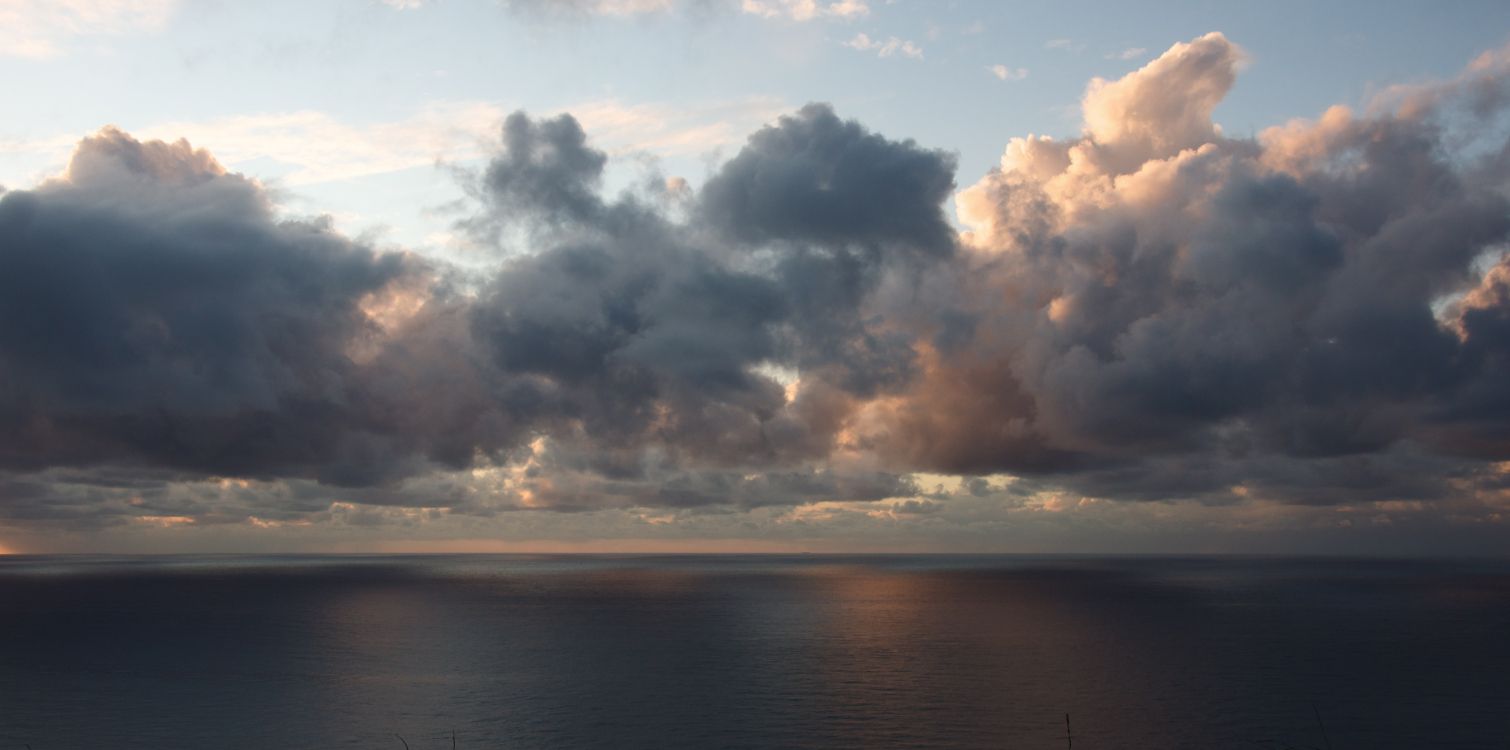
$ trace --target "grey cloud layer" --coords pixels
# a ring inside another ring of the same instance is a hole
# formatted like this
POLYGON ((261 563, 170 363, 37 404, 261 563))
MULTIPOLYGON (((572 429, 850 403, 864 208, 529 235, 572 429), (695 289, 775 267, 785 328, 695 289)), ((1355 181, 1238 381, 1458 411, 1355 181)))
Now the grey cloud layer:
MULTIPOLYGON (((1198 498, 1213 505, 1258 497, 1313 505, 1499 492, 1510 447, 1509 146, 1483 134, 1503 133, 1507 62, 1489 54, 1456 81, 1401 91, 1364 114, 1338 109, 1246 139, 1225 138, 1210 114, 1235 81, 1242 51, 1215 33, 1175 47, 1119 82, 1093 81, 1084 98, 1086 132, 1071 140, 1013 139, 999 168, 957 196, 967 233, 955 232, 942 208, 956 187, 950 154, 882 136, 814 104, 758 132, 695 193, 665 187, 607 196, 601 186, 607 160, 573 118, 509 117, 496 155, 468 181, 478 212, 463 229, 519 250, 477 279, 411 254, 374 249, 315 222, 278 220, 264 191, 185 144, 142 143, 111 130, 83 142, 66 177, 0 197, 0 428, 0 506, 11 520, 88 517, 94 491, 164 498, 166 485, 221 476, 285 481, 306 489, 266 498, 270 512, 315 513, 309 494, 384 505, 443 506, 474 515, 514 508, 740 507, 917 496, 912 471, 1027 475, 1017 492, 1070 490, 1108 499, 1198 498)), ((191 502, 158 515, 206 515, 191 502)))

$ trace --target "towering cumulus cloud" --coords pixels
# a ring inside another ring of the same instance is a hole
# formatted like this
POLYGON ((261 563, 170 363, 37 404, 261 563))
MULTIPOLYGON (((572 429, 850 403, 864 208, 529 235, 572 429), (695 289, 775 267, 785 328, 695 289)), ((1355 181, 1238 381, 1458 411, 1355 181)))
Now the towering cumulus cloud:
MULTIPOLYGON (((90 517, 175 502, 174 518, 314 518, 350 504, 422 506, 481 516, 507 509, 693 508, 898 500, 928 494, 916 474, 1011 475, 1012 493, 1073 493, 1087 498, 1331 504, 1499 497, 1510 456, 1510 149, 1504 141, 1510 59, 1486 54, 1455 80, 1387 91, 1361 113, 1340 107, 1245 138, 1229 138, 1212 119, 1247 58, 1216 32, 1179 45, 1119 80, 1089 83, 1080 136, 1012 138, 998 168, 957 194, 961 233, 942 209, 956 187, 949 154, 881 135, 814 104, 761 129, 697 191, 674 179, 611 197, 602 188, 606 158, 572 117, 509 116, 496 153, 467 180, 476 211, 463 228, 509 251, 484 274, 354 242, 319 222, 280 220, 262 189, 185 144, 141 143, 110 129, 82 142, 65 176, 0 198, 0 513, 11 520, 90 517), (184 489, 219 478, 259 480, 262 496, 184 501, 184 489)), ((972 498, 1002 490, 1000 479, 964 482, 972 498)), ((895 512, 934 512, 939 503, 914 498, 895 512)))
MULTIPOLYGON (((1212 109, 1232 83, 1243 54, 1217 33, 1169 51, 1119 82, 1093 81, 1084 98, 1086 130, 1078 139, 1018 138, 1008 146, 1000 169, 960 194, 961 213, 982 279, 971 291, 985 321, 972 352, 1000 352, 989 378, 971 382, 981 394, 927 397, 908 408, 927 413, 1004 389, 1024 394, 1014 408, 976 421, 976 436, 1001 448, 968 454, 939 450, 940 440, 914 436, 909 455, 965 469, 1023 469, 997 426, 1012 422, 1044 444, 1075 455, 1090 481, 1107 472, 1096 492, 1142 494, 1226 492, 1235 485, 1321 502, 1356 491, 1384 497, 1441 493, 1465 465, 1421 481, 1419 462, 1470 456, 1504 458, 1505 452, 1488 449, 1493 419, 1482 420, 1503 348, 1489 327, 1474 329, 1501 271, 1480 272, 1502 261, 1509 216, 1503 144, 1473 142, 1486 118, 1501 123, 1506 63, 1493 55, 1480 59, 1458 82, 1392 93, 1362 115, 1335 107, 1316 122, 1295 122, 1243 140, 1226 139, 1210 119, 1212 109)), ((957 363, 943 363, 934 377, 956 377, 957 363)), ((953 437, 956 421, 934 429, 953 437)))

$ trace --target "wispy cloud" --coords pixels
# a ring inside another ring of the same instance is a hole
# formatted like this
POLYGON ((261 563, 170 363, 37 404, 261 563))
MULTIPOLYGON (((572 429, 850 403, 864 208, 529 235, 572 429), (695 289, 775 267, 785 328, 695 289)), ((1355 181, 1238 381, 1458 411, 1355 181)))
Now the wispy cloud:
POLYGON ((782 18, 795 21, 808 21, 823 18, 833 18, 849 20, 867 16, 871 10, 866 0, 834 0, 830 2, 818 2, 818 0, 741 0, 741 10, 745 13, 768 18, 782 18))
POLYGON ((998 64, 986 68, 990 73, 1000 80, 1005 81, 1013 81, 1025 79, 1028 75, 1028 69, 1020 67, 1016 68, 1010 68, 1002 64, 998 64))
POLYGON ((1069 38, 1055 38, 1047 41, 1044 45, 1045 49, 1051 49, 1064 51, 1074 53, 1079 53, 1085 49, 1085 43, 1069 38))
POLYGON ((858 33, 843 45, 859 51, 874 51, 878 57, 886 58, 898 55, 913 59, 921 60, 924 56, 923 49, 910 40, 904 40, 894 36, 883 39, 873 39, 864 33, 858 33))
MULTIPOLYGON (((504 6, 514 10, 542 13, 549 15, 626 17, 671 11, 677 8, 697 4, 678 0, 501 0, 504 6)), ((769 19, 778 19, 801 22, 823 19, 852 20, 870 15, 868 0, 740 0, 738 7, 743 13, 769 19)), ((383 4, 398 10, 410 10, 432 4, 434 0, 377 0, 383 4)))
POLYGON ((667 11, 673 6, 673 0, 589 0, 578 4, 583 5, 583 9, 596 14, 610 16, 630 16, 667 11))
POLYGON ((1142 57, 1146 55, 1148 49, 1141 47, 1130 47, 1117 52, 1108 53, 1104 56, 1108 59, 1132 60, 1142 57))
POLYGON ((176 4, 176 0, 0 0, 0 55, 37 59, 53 58, 61 54, 66 41, 74 37, 108 35, 154 30, 164 25, 176 4))
MULTIPOLYGON (((509 111, 503 105, 479 101, 434 102, 404 119, 358 124, 318 110, 250 114, 204 120, 163 122, 136 129, 144 138, 183 139, 212 150, 224 162, 234 165, 259 160, 273 161, 287 168, 280 181, 291 186, 327 183, 431 165, 439 161, 463 161, 481 156, 509 111)), ((675 107, 661 104, 626 105, 615 100, 589 101, 566 107, 592 131, 595 142, 611 154, 646 153, 661 157, 697 155, 740 142, 746 134, 788 109, 783 102, 767 97, 748 98, 675 107)), ((31 161, 62 164, 78 139, 76 135, 64 134, 45 138, 0 140, 0 155, 35 157, 31 161)))
MULTIPOLYGON (((538 18, 559 19, 598 17, 625 18, 672 11, 678 4, 678 0, 500 0, 502 5, 508 10, 538 18)), ((403 8, 431 4, 434 0, 381 0, 387 4, 403 8)))

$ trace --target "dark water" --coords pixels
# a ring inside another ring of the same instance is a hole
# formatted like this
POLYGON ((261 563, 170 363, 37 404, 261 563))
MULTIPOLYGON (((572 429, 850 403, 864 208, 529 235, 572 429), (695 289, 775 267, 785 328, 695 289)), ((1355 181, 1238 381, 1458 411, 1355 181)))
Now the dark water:
POLYGON ((401 748, 396 732, 414 748, 459 748, 868 747, 1062 748, 1068 712, 1077 748, 1510 748, 1510 565, 1500 562, 1378 562, 1301 560, 1006 557, 658 557, 429 556, 354 557, 0 558, 0 748, 401 748))

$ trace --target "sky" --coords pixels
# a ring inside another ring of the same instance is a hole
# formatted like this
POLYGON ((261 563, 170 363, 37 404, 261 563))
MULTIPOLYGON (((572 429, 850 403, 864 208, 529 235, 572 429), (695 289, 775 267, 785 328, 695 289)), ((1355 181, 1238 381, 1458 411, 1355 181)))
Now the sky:
POLYGON ((1510 541, 1510 9, 1502 3, 1063 4, 901 0, 403 0, 251 4, 200 0, 0 0, 0 77, 7 81, 0 148, 0 552, 843 551, 1411 554, 1501 554, 1510 541))

